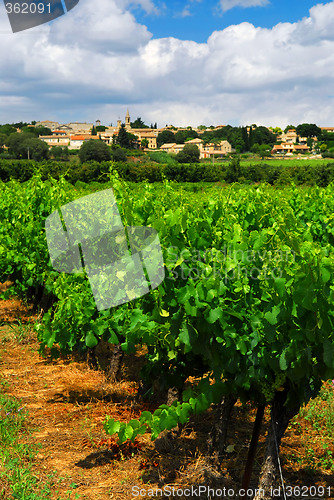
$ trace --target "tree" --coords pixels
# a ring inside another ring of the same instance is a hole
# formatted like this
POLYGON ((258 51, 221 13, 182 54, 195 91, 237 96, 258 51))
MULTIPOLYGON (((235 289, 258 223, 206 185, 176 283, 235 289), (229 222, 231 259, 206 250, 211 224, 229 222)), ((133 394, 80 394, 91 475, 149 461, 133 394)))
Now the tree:
POLYGON ((121 147, 117 147, 113 146, 112 153, 112 159, 117 162, 125 162, 127 161, 127 157, 125 151, 121 147))
POLYGON ((17 132, 16 127, 13 126, 8 124, 5 124, 0 126, 0 133, 6 134, 8 136, 13 133, 15 133, 17 132))
POLYGON ((92 136, 96 136, 97 135, 97 131, 94 125, 93 126, 91 130, 91 134, 92 136))
POLYGON ((284 133, 286 133, 290 130, 292 129, 294 130, 297 128, 293 125, 287 125, 284 130, 284 133))
POLYGON ((274 133, 277 137, 277 135, 281 135, 283 132, 283 131, 280 127, 276 126, 277 127, 272 128, 274 127, 270 127, 271 131, 272 129, 273 135, 274 133))
POLYGON ((41 136, 45 136, 52 135, 52 131, 50 128, 42 126, 38 126, 40 127, 35 127, 33 128, 31 127, 37 137, 41 136))
POLYGON ((48 158, 48 153, 49 149, 47 144, 39 139, 35 137, 31 134, 15 133, 10 135, 8 142, 9 153, 13 155, 16 159, 32 159, 38 161, 48 158))
POLYGON ((257 143, 260 145, 264 144, 272 146, 276 141, 276 135, 270 131, 265 127, 261 126, 257 126, 253 131, 252 136, 253 144, 257 143))
POLYGON ((266 157, 271 155, 272 146, 266 144, 262 144, 258 146, 260 147, 259 148, 258 153, 259 155, 262 159, 266 157))
POLYGON ((96 126, 96 132, 104 132, 106 130, 106 126, 101 125, 97 125, 99 126, 96 126))
POLYGON ((4 151, 3 150, 3 146, 6 145, 7 139, 8 141, 8 136, 6 134, 2 133, 0 133, 0 152, 4 151))
MULTIPOLYGON (((137 117, 137 119, 133 122, 131 122, 131 127, 134 128, 138 129, 149 128, 144 122, 141 118, 142 117, 137 117)), ((152 126, 151 128, 153 128, 152 126)))
POLYGON ((320 128, 315 124, 312 124, 304 123, 299 125, 298 125, 296 129, 297 134, 302 137, 317 137, 321 136, 322 132, 320 128))
POLYGON ((116 143, 120 145, 121 147, 125 148, 129 148, 130 146, 130 142, 128 134, 125 128, 125 124, 122 124, 120 129, 116 138, 116 143))
POLYGON ((145 138, 141 140, 141 145, 142 149, 148 148, 149 143, 148 139, 145 138))
POLYGON ((43 136, 52 135, 52 132, 50 128, 42 126, 36 127, 29 126, 25 125, 27 126, 22 126, 20 129, 22 133, 27 133, 35 136, 36 137, 43 136))
POLYGON ((157 137, 157 144, 159 148, 160 148, 162 144, 168 143, 172 143, 176 142, 174 133, 170 130, 164 130, 164 131, 159 133, 157 137))
POLYGON ((64 146, 53 146, 50 151, 51 155, 57 160, 68 160, 69 154, 69 150, 67 146, 63 147, 64 146))
POLYGON ((226 177, 227 182, 238 182, 238 181, 241 176, 240 157, 238 156, 234 156, 228 166, 226 177))
POLYGON ((195 131, 191 129, 186 129, 188 130, 179 130, 179 131, 175 133, 175 142, 178 144, 183 144, 188 140, 195 139, 193 138, 198 138, 198 133, 195 131))
POLYGON ((138 136, 134 134, 130 133, 127 133, 129 142, 129 147, 132 148, 137 148, 138 146, 138 136))
POLYGON ((107 161, 111 160, 111 153, 110 149, 107 144, 100 140, 96 139, 92 139, 84 142, 81 147, 79 151, 79 155, 81 163, 88 161, 94 160, 98 162, 107 161))
POLYGON ((248 151, 250 150, 250 146, 249 137, 247 129, 247 127, 242 127, 242 138, 244 142, 245 146, 245 150, 248 151))
POLYGON ((200 156, 200 152, 198 147, 194 144, 185 144, 183 150, 179 152, 176 156, 177 161, 180 163, 195 163, 199 161, 200 156))

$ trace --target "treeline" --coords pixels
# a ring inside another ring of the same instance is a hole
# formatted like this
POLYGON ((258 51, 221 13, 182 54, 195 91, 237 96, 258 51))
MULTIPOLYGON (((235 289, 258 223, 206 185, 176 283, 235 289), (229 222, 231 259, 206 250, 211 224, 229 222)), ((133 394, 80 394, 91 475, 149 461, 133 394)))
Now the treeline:
POLYGON ((235 150, 239 153, 251 151, 253 147, 264 146, 271 150, 276 141, 276 135, 267 128, 263 126, 241 127, 235 127, 228 125, 222 128, 213 130, 207 130, 199 135, 196 131, 190 128, 174 132, 171 130, 166 130, 158 134, 157 139, 158 148, 165 143, 172 143, 183 144, 189 140, 200 137, 205 142, 210 142, 218 139, 221 140, 227 140, 235 150))
POLYGON ((101 162, 92 161, 76 165, 66 162, 60 162, 49 160, 37 163, 33 161, 23 160, 0 160, 0 180, 7 182, 12 178, 23 182, 28 180, 37 172, 41 173, 43 179, 65 177, 70 183, 74 184, 78 181, 87 183, 94 182, 108 182, 111 170, 117 171, 122 179, 132 182, 161 182, 167 180, 178 182, 220 182, 231 183, 235 182, 244 183, 267 183, 273 185, 283 185, 293 182, 297 185, 303 184, 324 187, 334 181, 334 162, 313 165, 303 164, 297 166, 283 165, 273 165, 262 162, 254 165, 241 165, 238 157, 234 157, 230 162, 215 164, 181 164, 174 162, 159 164, 153 161, 144 163, 128 161, 110 162, 111 161, 101 162))

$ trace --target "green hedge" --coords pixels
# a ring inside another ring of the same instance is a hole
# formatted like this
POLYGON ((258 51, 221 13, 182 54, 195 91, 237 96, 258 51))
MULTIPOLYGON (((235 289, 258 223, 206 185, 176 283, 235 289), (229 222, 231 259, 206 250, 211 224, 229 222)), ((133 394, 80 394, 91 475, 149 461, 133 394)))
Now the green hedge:
POLYGON ((297 185, 303 184, 324 187, 334 181, 334 162, 314 164, 284 165, 275 165, 262 162, 257 164, 246 165, 240 164, 238 160, 233 159, 229 162, 214 164, 210 163, 190 164, 180 164, 174 161, 167 163, 158 163, 152 160, 147 161, 105 162, 100 163, 92 161, 76 165, 71 162, 48 160, 41 162, 37 162, 25 160, 0 159, 0 180, 7 182, 12 178, 23 182, 31 178, 35 172, 40 172, 44 181, 50 177, 57 179, 64 177, 72 184, 81 181, 86 183, 97 182, 108 182, 110 170, 117 170, 122 179, 132 182, 160 182, 165 179, 177 182, 223 182, 228 183, 239 182, 248 184, 265 182, 272 185, 285 185, 293 182, 297 185))

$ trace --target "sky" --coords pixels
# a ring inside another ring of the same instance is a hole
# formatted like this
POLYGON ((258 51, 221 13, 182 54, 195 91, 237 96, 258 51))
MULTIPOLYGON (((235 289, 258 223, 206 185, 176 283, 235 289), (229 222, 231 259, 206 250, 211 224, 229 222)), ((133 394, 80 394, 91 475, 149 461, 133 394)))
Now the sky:
POLYGON ((159 128, 171 123, 176 126, 227 125, 242 126, 252 124, 284 127, 306 122, 324 126, 334 126, 334 1, 247 0, 80 0, 79 4, 65 15, 48 24, 17 33, 12 33, 3 2, 0 3, 0 123, 53 120, 63 123, 74 121, 95 122, 98 118, 105 125, 115 124, 118 118, 124 119, 127 108, 133 120, 140 116, 147 124, 158 122, 159 128))

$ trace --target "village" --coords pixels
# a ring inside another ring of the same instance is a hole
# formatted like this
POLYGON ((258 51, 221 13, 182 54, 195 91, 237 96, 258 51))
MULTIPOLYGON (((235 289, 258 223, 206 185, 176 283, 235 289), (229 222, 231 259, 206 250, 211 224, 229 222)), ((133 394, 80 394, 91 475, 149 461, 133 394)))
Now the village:
MULTIPOLYGON (((119 118, 116 126, 103 126, 99 119, 95 123, 75 122, 64 124, 48 120, 37 122, 35 127, 48 127, 53 134, 38 137, 50 147, 56 146, 67 147, 71 150, 79 150, 84 143, 90 140, 101 140, 108 145, 114 144, 121 128, 125 128, 126 132, 135 136, 135 147, 148 151, 160 150, 167 153, 176 154, 181 152, 186 144, 192 144, 198 147, 200 154, 200 159, 223 157, 236 151, 232 144, 224 139, 210 142, 200 137, 207 131, 215 132, 223 129, 225 125, 207 127, 201 126, 197 128, 187 127, 175 127, 169 124, 162 128, 156 126, 132 127, 129 110, 127 110, 124 122, 119 118), (168 142, 158 145, 158 135, 165 131, 180 132, 188 130, 195 132, 197 137, 187 139, 184 143, 168 142)), ((298 134, 295 128, 290 128, 286 130, 267 128, 271 132, 276 131, 276 142, 267 152, 267 156, 279 157, 315 153, 314 146, 317 142, 317 137, 312 137, 313 147, 310 147, 309 137, 304 137, 298 134)), ((334 127, 319 127, 323 133, 330 134, 334 133, 334 127)), ((248 134, 251 127, 247 127, 248 134)))

